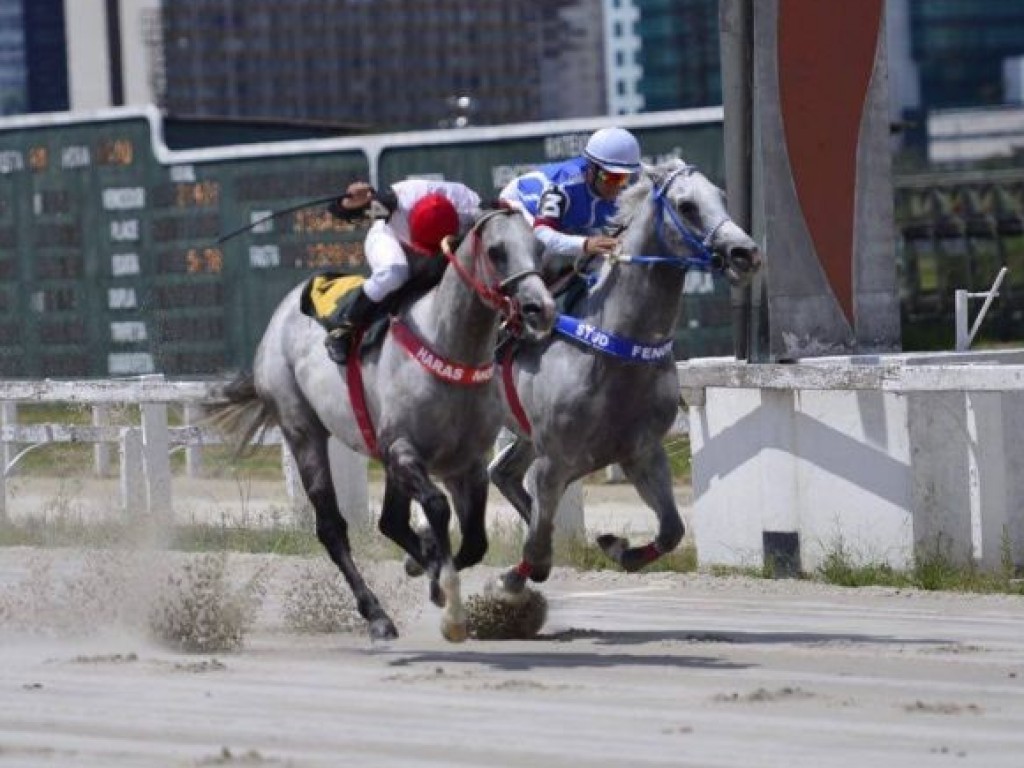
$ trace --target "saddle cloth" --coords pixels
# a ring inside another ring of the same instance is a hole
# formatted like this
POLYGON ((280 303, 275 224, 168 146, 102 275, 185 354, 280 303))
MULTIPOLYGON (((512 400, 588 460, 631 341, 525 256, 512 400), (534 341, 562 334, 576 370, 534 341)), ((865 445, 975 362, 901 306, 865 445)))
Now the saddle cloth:
MULTIPOLYGON (((347 311, 366 279, 365 276, 331 272, 326 272, 311 277, 302 289, 300 297, 300 308, 303 313, 317 321, 328 330, 335 328, 341 319, 347 315, 347 311)), ((381 317, 376 318, 365 330, 360 348, 361 353, 382 342, 389 323, 388 314, 384 312, 381 317)))

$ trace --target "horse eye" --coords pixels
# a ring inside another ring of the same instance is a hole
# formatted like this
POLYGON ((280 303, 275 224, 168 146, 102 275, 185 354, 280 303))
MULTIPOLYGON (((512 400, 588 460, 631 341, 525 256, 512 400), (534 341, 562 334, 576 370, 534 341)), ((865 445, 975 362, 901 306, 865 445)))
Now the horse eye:
POLYGON ((495 267, 503 270, 506 264, 507 256, 505 247, 499 245, 488 247, 488 257, 495 266, 495 267))
POLYGON ((682 201, 678 207, 679 210, 682 215, 688 218, 694 218, 698 216, 699 212, 698 206, 692 201, 682 201))

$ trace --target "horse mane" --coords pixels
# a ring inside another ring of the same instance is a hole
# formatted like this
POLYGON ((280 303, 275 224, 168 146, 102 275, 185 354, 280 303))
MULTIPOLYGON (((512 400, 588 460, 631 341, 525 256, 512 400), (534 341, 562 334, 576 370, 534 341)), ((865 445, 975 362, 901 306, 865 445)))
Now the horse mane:
POLYGON ((657 165, 644 165, 638 181, 626 188, 619 196, 617 202, 617 211, 611 221, 615 226, 626 226, 634 217, 640 208, 649 197, 655 184, 666 178, 672 172, 689 165, 680 158, 671 158, 657 165))

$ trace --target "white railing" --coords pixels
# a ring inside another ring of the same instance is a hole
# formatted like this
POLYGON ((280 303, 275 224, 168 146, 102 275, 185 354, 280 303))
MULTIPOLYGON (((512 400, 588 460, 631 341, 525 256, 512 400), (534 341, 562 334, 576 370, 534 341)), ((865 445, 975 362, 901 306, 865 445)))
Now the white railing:
MULTIPOLYGON (((155 515, 171 515, 172 506, 170 453, 178 449, 185 450, 187 477, 197 477, 201 472, 203 447, 224 443, 218 431, 201 426, 202 405, 214 402, 217 382, 167 381, 158 375, 123 380, 39 381, 0 381, 0 519, 7 517, 7 479, 17 472, 20 461, 33 450, 55 443, 92 443, 96 476, 108 476, 113 445, 119 450, 120 508, 126 512, 142 510, 155 515), (18 418, 18 404, 74 404, 92 407, 92 424, 88 426, 59 423, 21 424, 18 418), (139 423, 123 427, 110 424, 111 406, 139 406, 139 423), (169 426, 168 405, 180 405, 183 409, 183 425, 169 426)), ((283 478, 289 499, 303 499, 295 465, 276 428, 264 435, 263 444, 281 445, 283 478)), ((347 488, 346 498, 356 503, 366 495, 366 461, 339 451, 339 460, 357 464, 356 471, 341 469, 356 478, 362 477, 362 486, 347 488)))
MULTIPOLYGON (((204 447, 223 444, 220 433, 202 425, 203 406, 217 402, 219 381, 169 381, 157 375, 113 380, 0 380, 0 521, 7 517, 7 479, 15 474, 22 459, 37 448, 56 443, 92 443, 94 472, 99 477, 109 476, 113 447, 119 452, 120 508, 125 513, 142 511, 161 516, 171 516, 173 508, 170 454, 177 449, 186 451, 186 478, 201 476, 204 447), (59 423, 19 424, 18 405, 23 404, 69 404, 91 407, 92 417, 90 426, 59 423), (111 411, 114 406, 138 406, 140 416, 137 424, 123 426, 111 425, 111 411), (169 426, 168 406, 180 406, 184 412, 182 426, 169 426)), ((338 499, 343 515, 351 522, 369 521, 368 459, 332 439, 330 455, 332 475, 337 486, 345 489, 338 499)), ((276 427, 267 432, 261 443, 281 446, 283 480, 288 497, 294 505, 307 503, 295 465, 276 427)), ((559 531, 580 533, 584 530, 582 485, 575 482, 567 491, 557 515, 559 531)), ((671 434, 686 435, 688 424, 685 411, 681 410, 671 434)), ((608 481, 622 479, 617 467, 610 467, 605 471, 608 481)))

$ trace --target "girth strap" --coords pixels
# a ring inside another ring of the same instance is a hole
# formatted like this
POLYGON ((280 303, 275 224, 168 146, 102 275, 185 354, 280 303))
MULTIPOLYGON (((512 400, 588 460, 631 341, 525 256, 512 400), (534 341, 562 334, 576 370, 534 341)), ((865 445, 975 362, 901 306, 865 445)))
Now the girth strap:
POLYGON ((505 395, 510 410, 517 423, 527 436, 531 435, 532 428, 516 389, 512 365, 515 349, 515 344, 509 344, 500 362, 505 395))
POLYGON ((346 380, 350 399, 357 424, 371 456, 379 458, 379 450, 373 425, 366 402, 364 382, 363 383, 361 357, 358 352, 365 330, 360 330, 355 333, 351 342, 352 351, 349 355, 346 362, 346 380))

